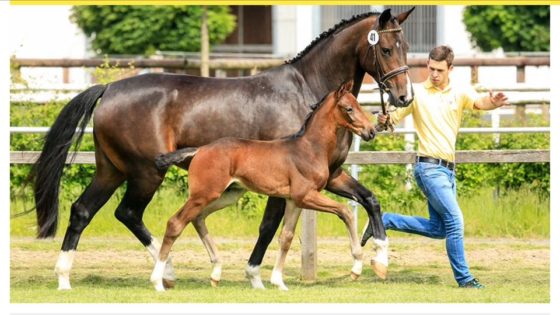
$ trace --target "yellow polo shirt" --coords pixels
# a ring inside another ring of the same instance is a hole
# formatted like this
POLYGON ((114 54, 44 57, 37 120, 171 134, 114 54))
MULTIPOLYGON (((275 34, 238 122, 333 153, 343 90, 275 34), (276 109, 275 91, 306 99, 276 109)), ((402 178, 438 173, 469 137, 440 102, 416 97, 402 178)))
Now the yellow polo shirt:
POLYGON ((402 120, 407 115, 412 114, 415 127, 419 141, 418 151, 418 155, 442 159, 452 162, 455 162, 455 144, 464 109, 474 110, 474 101, 478 99, 478 95, 474 89, 470 86, 466 87, 454 85, 450 83, 445 89, 441 90, 435 87, 429 79, 420 84, 415 84, 414 89, 415 96, 411 105, 405 108, 399 108, 394 112, 390 113, 390 119, 395 124, 402 120))

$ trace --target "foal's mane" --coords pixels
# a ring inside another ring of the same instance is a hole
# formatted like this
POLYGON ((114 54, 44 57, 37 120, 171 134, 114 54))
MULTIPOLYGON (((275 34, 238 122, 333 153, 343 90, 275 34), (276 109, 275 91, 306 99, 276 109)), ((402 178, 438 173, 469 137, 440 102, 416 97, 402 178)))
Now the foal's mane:
POLYGON ((326 103, 326 100, 328 96, 331 92, 329 92, 318 102, 310 106, 310 107, 312 111, 308 113, 306 117, 302 126, 299 131, 291 135, 285 137, 282 139, 293 139, 298 138, 304 135, 306 128, 311 120, 311 119, 323 104, 326 103))
POLYGON ((295 57, 289 60, 285 61, 285 64, 291 64, 298 61, 304 56, 320 42, 324 39, 328 37, 338 31, 356 22, 366 18, 375 15, 377 16, 381 14, 377 12, 369 12, 356 15, 352 16, 350 19, 346 20, 344 19, 328 30, 324 32, 317 37, 302 51, 295 57))

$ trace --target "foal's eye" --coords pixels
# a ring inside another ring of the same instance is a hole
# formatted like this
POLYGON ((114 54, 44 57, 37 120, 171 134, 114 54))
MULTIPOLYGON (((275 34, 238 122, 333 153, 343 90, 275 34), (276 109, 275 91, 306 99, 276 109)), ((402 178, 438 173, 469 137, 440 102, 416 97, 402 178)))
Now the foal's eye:
POLYGON ((353 112, 353 108, 352 107, 348 107, 345 109, 347 113, 349 113, 353 112))
POLYGON ((389 48, 382 48, 382 53, 387 56, 390 56, 391 54, 391 49, 389 48))

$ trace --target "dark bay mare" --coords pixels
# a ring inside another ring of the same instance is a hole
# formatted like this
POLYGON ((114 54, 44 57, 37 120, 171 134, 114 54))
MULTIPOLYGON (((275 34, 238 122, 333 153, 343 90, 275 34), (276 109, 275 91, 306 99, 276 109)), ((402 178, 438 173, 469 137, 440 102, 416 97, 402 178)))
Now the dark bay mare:
MULTIPOLYGON (((362 270, 362 249, 359 241, 353 214, 347 206, 331 199, 320 193, 326 186, 331 176, 331 169, 340 167, 340 161, 346 160, 340 153, 345 151, 345 131, 352 132, 360 136, 367 142, 375 137, 375 129, 352 93, 352 81, 347 82, 326 96, 317 104, 299 132, 292 136, 270 141, 224 138, 198 148, 187 147, 158 157, 156 161, 160 168, 166 169, 173 164, 188 163, 188 201, 169 219, 159 255, 150 280, 158 291, 164 291, 163 277, 171 248, 186 226, 205 211, 219 210, 236 201, 243 192, 248 190, 273 197, 286 199, 286 217, 291 209, 304 208, 336 214, 345 224, 351 238, 351 250, 354 260, 352 274, 356 277, 360 275, 362 270)), ((284 230, 280 237, 280 247, 288 249, 292 239, 284 230)), ((290 232, 293 236, 295 224, 290 224, 293 228, 290 232)))
MULTIPOLYGON (((297 132, 310 110, 309 104, 313 104, 347 80, 353 80, 353 94, 357 95, 366 72, 382 83, 389 95, 389 102, 396 106, 407 106, 413 99, 411 82, 406 72, 406 57, 408 46, 400 27, 412 10, 392 17, 389 9, 380 14, 374 13, 360 15, 340 23, 316 39, 299 55, 285 64, 250 77, 221 79, 169 74, 147 74, 121 80, 105 85, 96 85, 82 92, 64 107, 46 137, 42 152, 34 167, 34 186, 39 238, 53 237, 56 233, 58 218, 58 198, 60 182, 67 154, 74 139, 78 147, 85 126, 93 115, 96 173, 91 183, 71 207, 69 223, 55 268, 60 289, 70 289, 70 273, 80 236, 97 212, 120 185, 127 181, 126 191, 114 215, 137 237, 155 259, 160 247, 142 221, 144 210, 165 177, 165 171, 157 169, 154 160, 156 155, 187 147, 198 147, 224 137, 267 140, 280 138, 297 132), (379 32, 379 43, 370 46, 368 35, 373 29, 379 32), (80 127, 82 131, 75 133, 76 127, 80 127)), ((381 221, 380 206, 373 193, 353 179, 339 168, 332 170, 326 189, 338 195, 356 200, 365 208, 373 225, 373 241, 386 246, 386 235, 381 221)), ((268 201, 260 228, 259 238, 249 261, 249 266, 259 266, 266 250, 283 216, 285 205, 284 199, 271 197, 268 201)), ((169 261, 163 279, 174 281, 173 267, 169 261)), ((352 138, 348 131, 344 140, 349 150, 352 138)))

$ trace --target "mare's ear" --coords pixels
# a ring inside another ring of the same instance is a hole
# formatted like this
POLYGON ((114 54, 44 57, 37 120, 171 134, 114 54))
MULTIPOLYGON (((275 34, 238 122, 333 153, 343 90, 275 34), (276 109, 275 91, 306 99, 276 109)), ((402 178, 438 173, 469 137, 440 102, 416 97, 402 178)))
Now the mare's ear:
POLYGON ((397 17, 397 18, 399 25, 403 23, 407 19, 410 14, 415 8, 416 7, 412 7, 410 10, 399 14, 397 17))
POLYGON ((353 85, 353 80, 349 80, 349 81, 343 83, 338 89, 335 96, 336 96, 336 99, 340 99, 344 94, 353 92, 352 91, 353 85))
POLYGON ((390 7, 382 12, 378 19, 379 28, 377 29, 381 30, 384 29, 387 23, 391 18, 392 16, 390 7))

